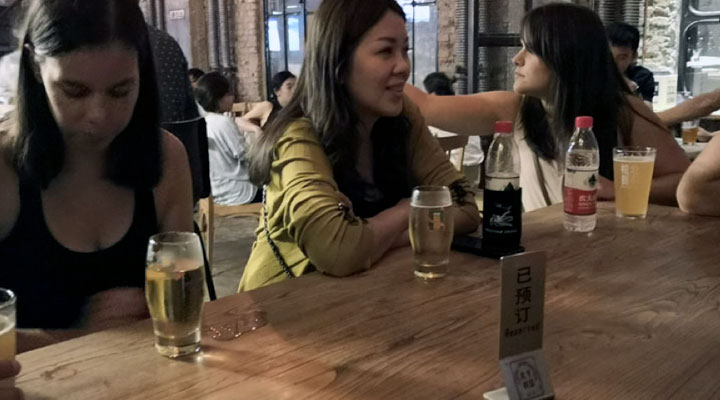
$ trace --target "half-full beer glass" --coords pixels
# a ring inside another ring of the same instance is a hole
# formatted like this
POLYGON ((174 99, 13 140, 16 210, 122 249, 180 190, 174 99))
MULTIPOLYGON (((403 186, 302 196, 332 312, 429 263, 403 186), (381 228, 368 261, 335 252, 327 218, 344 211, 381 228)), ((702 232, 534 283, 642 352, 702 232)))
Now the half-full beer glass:
POLYGON ((155 338, 155 347, 160 354, 172 358, 198 352, 200 348, 200 328, 204 294, 204 280, 203 255, 199 238, 196 234, 187 232, 168 232, 152 236, 149 241, 147 255, 146 282, 146 298, 153 323, 155 338))
POLYGON ((632 147, 617 147, 613 149, 615 198, 616 206, 616 215, 620 217, 633 218, 646 218, 649 196, 652 180, 656 149, 648 147, 632 147))
POLYGON ((419 277, 426 279, 437 278, 445 276, 448 270, 449 254, 454 228, 452 210, 452 200, 448 188, 444 186, 418 186, 413 191, 411 201, 411 212, 409 222, 409 233, 413 250, 414 274, 419 277))

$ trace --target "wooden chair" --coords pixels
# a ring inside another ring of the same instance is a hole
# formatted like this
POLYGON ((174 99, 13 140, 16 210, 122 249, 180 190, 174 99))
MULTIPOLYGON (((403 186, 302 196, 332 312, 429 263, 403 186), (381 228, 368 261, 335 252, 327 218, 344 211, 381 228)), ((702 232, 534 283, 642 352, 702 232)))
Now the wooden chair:
POLYGON ((214 202, 212 196, 200 200, 198 210, 200 218, 200 230, 204 240, 207 245, 207 253, 210 264, 212 264, 213 257, 214 237, 216 224, 215 217, 254 217, 259 220, 262 208, 262 203, 255 203, 232 206, 221 205, 214 202))
POLYGON ((462 170, 465 148, 468 142, 468 137, 464 135, 457 135, 453 136, 439 137, 436 138, 442 148, 446 153, 449 158, 453 151, 460 151, 459 156, 454 166, 458 171, 462 170))

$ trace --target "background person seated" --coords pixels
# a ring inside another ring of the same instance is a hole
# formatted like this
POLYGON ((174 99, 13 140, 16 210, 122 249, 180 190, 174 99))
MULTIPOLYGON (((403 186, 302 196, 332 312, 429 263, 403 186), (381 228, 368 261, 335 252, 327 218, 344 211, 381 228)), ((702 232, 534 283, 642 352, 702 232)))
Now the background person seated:
POLYGON ((206 112, 205 118, 207 129, 211 184, 213 199, 216 203, 224 205, 238 205, 261 201, 261 191, 249 181, 246 161, 248 146, 246 139, 232 119, 222 114, 231 111, 234 99, 228 79, 218 72, 211 72, 204 75, 196 82, 194 90, 197 100, 206 112))
POLYGON ((652 101, 654 96, 655 86, 654 77, 652 72, 646 68, 635 64, 637 60, 640 35, 638 29, 633 26, 623 22, 613 22, 606 27, 606 30, 614 59, 620 73, 627 78, 629 86, 632 92, 641 96, 648 106, 652 109, 652 101))
MULTIPOLYGON (((465 175, 477 186, 480 180, 480 171, 481 165, 484 160, 484 153, 482 149, 481 140, 480 136, 470 136, 464 152, 462 170, 465 175)), ((423 84, 427 93, 442 96, 454 96, 455 94, 451 79, 445 74, 441 72, 435 72, 427 75, 423 81, 423 84)), ((444 131, 438 128, 430 126, 429 128, 432 134, 437 137, 455 136, 455 133, 444 131)), ((453 164, 457 166, 457 160, 459 156, 459 152, 452 152, 450 159, 453 164)))
POLYGON ((244 131, 249 132, 253 132, 255 140, 262 133, 262 129, 270 123, 284 106, 285 108, 292 97, 296 83, 296 77, 288 71, 282 71, 275 74, 271 80, 271 91, 270 100, 262 102, 254 107, 244 115, 237 120, 238 126, 244 131))

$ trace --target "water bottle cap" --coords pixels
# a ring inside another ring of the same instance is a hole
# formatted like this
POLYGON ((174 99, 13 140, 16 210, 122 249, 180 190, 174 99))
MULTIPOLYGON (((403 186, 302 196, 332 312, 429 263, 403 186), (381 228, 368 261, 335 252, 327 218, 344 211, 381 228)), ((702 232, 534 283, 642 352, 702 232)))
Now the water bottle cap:
POLYGON ((576 118, 575 123, 576 127, 579 128, 592 128, 593 126, 593 117, 587 116, 580 116, 576 118))
POLYGON ((498 133, 503 133, 507 134, 512 133, 513 125, 514 124, 510 121, 496 121, 495 124, 495 132, 498 133))

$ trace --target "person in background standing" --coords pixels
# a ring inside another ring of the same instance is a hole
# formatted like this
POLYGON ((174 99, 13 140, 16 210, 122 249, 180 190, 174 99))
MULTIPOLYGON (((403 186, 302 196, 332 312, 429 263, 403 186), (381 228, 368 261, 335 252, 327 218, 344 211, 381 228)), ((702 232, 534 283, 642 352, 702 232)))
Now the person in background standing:
POLYGON ((165 32, 147 24, 157 77, 160 98, 161 114, 161 123, 193 120, 200 116, 193 94, 192 87, 188 75, 188 64, 182 51, 175 39, 165 32))

